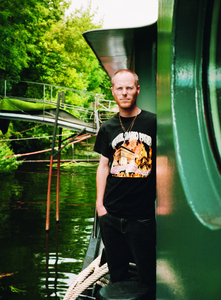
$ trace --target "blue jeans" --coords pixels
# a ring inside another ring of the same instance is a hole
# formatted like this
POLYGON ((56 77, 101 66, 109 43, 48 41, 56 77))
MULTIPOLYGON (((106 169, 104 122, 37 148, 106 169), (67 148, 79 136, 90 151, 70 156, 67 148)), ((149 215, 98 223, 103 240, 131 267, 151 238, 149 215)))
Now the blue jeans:
POLYGON ((110 274, 110 279, 112 283, 129 279, 128 269, 129 263, 131 261, 131 256, 136 264, 139 280, 143 284, 145 284, 154 289, 156 288, 156 226, 155 217, 145 220, 129 220, 116 218, 108 213, 99 218, 101 233, 106 252, 106 256, 110 274))

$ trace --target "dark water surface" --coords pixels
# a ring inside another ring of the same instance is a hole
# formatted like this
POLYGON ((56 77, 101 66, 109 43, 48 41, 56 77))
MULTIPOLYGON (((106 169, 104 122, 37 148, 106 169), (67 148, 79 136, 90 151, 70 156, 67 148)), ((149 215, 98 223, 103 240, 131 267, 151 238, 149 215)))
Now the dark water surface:
POLYGON ((69 285, 81 269, 83 260, 87 249, 93 221, 95 197, 95 175, 97 166, 77 166, 70 170, 62 170, 60 181, 60 221, 56 224, 56 171, 53 172, 51 195, 50 228, 47 234, 45 230, 46 208, 48 177, 48 166, 41 164, 30 164, 26 163, 13 173, 5 175, 0 174, 0 246, 0 275, 4 274, 9 276, 0 276, 0 299, 8 299, 39 300, 44 298, 51 299, 62 299, 69 285))

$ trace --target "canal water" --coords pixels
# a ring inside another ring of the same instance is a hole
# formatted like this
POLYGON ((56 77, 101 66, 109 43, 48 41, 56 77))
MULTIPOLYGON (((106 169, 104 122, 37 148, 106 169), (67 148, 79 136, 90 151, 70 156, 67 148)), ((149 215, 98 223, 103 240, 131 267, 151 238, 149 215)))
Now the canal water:
POLYGON ((80 272, 92 229, 96 191, 95 182, 97 164, 82 163, 67 165, 62 168, 60 178, 60 220, 56 224, 56 169, 53 168, 51 194, 50 227, 49 232, 45 231, 48 173, 49 167, 43 163, 24 163, 18 170, 9 174, 0 174, 1 185, 0 200, 0 299, 20 299, 24 300, 57 299, 62 299, 69 285, 76 275, 80 272))

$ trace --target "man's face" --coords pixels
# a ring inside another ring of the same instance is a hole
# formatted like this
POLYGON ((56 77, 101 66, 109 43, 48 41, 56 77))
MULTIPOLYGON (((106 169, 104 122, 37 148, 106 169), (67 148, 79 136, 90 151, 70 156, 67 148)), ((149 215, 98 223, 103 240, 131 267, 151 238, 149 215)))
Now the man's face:
POLYGON ((133 109, 136 105, 136 99, 140 92, 140 86, 136 86, 135 83, 134 76, 131 74, 127 72, 123 72, 115 75, 114 80, 114 86, 110 89, 112 89, 112 93, 117 104, 118 104, 119 108, 129 110, 133 109))

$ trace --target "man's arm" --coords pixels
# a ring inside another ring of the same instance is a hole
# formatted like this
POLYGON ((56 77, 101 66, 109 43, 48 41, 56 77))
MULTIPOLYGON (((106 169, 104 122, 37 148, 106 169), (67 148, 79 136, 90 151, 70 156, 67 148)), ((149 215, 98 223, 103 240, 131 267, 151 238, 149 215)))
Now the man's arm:
POLYGON ((103 200, 106 184, 106 180, 109 173, 109 159, 106 157, 102 155, 101 154, 100 162, 97 171, 97 175, 96 179, 97 185, 97 194, 96 207, 98 215, 99 216, 101 216, 107 213, 107 211, 104 206, 103 204, 103 200))

